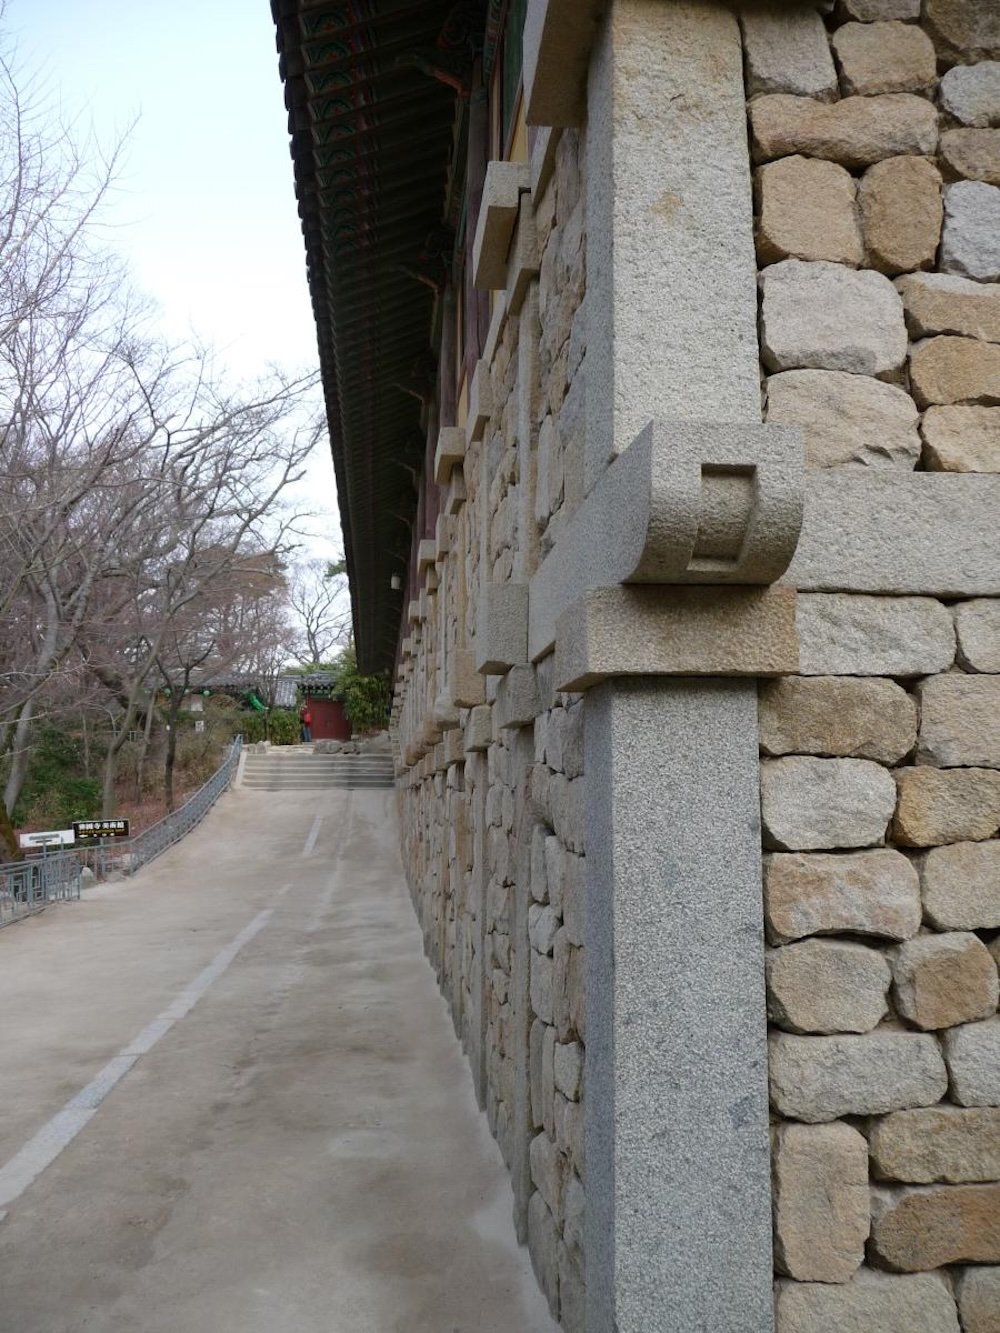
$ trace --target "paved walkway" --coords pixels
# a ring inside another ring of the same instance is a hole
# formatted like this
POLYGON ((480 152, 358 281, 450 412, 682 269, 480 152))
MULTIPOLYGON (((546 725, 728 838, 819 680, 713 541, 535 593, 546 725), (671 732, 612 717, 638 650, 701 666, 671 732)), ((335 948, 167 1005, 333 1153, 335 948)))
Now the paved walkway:
POLYGON ((511 1194, 499 1155, 474 1104, 465 1063, 429 969, 398 866, 390 791, 267 793, 242 790, 227 795, 201 828, 130 882, 99 888, 0 933, 0 1261, 0 1333, 522 1333, 554 1333, 510 1220, 511 1194))

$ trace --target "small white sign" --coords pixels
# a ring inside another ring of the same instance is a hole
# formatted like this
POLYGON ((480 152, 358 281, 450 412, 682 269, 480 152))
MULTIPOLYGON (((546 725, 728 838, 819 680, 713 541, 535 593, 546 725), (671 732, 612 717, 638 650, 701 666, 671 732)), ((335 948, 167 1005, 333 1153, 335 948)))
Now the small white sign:
POLYGON ((22 848, 43 848, 49 846, 66 846, 75 844, 75 834, 73 829, 68 829, 19 834, 19 843, 22 848))
POLYGON ((194 723, 194 731, 197 733, 205 733, 205 719, 196 719, 194 723))

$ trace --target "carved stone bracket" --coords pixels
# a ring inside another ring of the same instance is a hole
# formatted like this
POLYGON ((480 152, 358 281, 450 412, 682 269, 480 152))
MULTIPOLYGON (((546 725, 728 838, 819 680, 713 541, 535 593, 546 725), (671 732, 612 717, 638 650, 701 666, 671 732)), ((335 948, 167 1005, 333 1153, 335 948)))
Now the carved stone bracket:
POLYGON ((766 585, 777 581, 793 557, 802 520, 804 468, 802 434, 797 428, 774 425, 680 421, 651 423, 602 474, 564 536, 532 579, 529 614, 529 655, 533 661, 548 652, 555 640, 557 618, 590 590, 628 584, 766 585))

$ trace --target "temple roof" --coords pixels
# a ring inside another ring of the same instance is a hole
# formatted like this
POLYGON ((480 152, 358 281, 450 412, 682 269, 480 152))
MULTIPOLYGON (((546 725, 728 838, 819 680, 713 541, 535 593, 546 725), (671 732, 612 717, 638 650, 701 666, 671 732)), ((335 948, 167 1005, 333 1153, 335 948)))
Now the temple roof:
POLYGON ((465 60, 464 7, 442 0, 271 0, 287 106, 296 192, 306 251, 307 278, 314 312, 350 584, 358 661, 362 670, 375 671, 392 665, 405 592, 390 589, 391 574, 405 572, 425 444, 423 405, 432 395, 436 373, 430 342, 435 298, 453 254, 453 239, 443 223, 447 174, 456 125, 456 93, 447 76, 465 60))

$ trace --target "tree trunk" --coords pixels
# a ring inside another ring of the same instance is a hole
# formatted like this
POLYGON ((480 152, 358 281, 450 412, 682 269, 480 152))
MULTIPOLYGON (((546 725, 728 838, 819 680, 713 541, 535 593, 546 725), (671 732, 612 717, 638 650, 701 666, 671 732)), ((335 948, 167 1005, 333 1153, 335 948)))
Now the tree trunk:
POLYGON ((24 852, 19 846, 14 828, 9 814, 3 801, 0 801, 0 841, 6 850, 8 859, 19 861, 24 859, 24 852))
POLYGON ((164 769, 165 804, 167 813, 172 812, 174 805, 174 768, 176 755, 177 733, 177 727, 182 697, 179 691, 171 694, 170 706, 168 716, 168 728, 164 769))
POLYGON ((136 783, 136 800, 141 803, 143 796, 143 784, 145 763, 149 747, 151 734, 154 709, 154 702, 151 696, 144 720, 143 737, 137 764, 136 783))
POLYGON ((11 765, 5 789, 3 802, 8 813, 12 814, 22 790, 27 773, 30 757, 29 741, 34 710, 34 699, 28 699, 23 706, 15 727, 11 750, 11 765))

